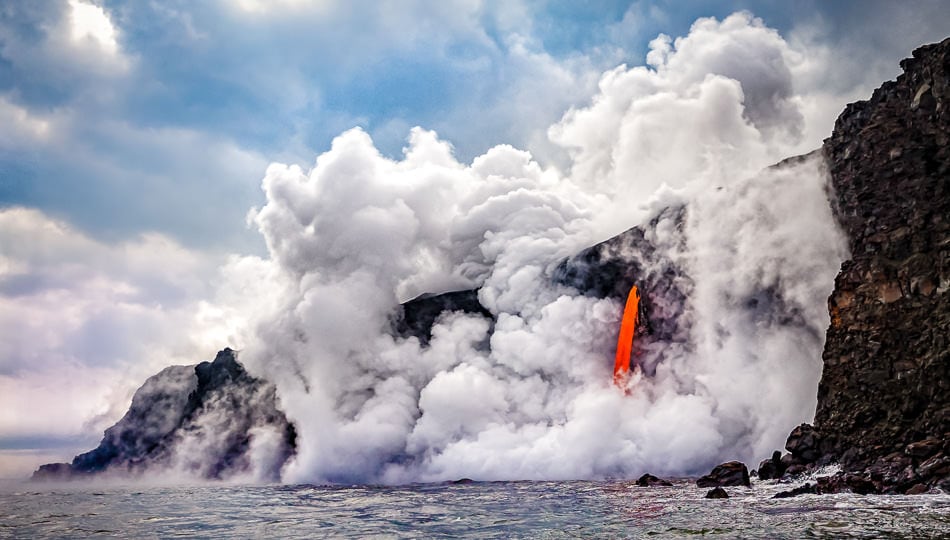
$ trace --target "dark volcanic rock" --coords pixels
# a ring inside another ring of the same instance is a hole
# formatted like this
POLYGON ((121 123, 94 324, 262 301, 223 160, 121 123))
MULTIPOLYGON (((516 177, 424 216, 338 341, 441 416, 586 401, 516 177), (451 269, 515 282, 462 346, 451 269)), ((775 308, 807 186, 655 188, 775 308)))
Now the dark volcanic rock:
POLYGON ((709 474, 699 478, 696 483, 698 487, 744 486, 751 487, 750 477, 746 465, 738 461, 731 461, 715 466, 709 474))
POLYGON ((933 438, 928 439, 909 444, 904 451, 907 455, 917 459, 925 459, 941 451, 945 442, 944 440, 933 438))
POLYGON ((775 451, 770 459, 764 460, 761 462, 757 471, 757 475, 760 480, 764 480, 781 478, 787 468, 781 459, 781 455, 779 451, 775 451))
POLYGON ((249 375, 237 361, 233 350, 223 349, 212 362, 203 362, 195 366, 172 366, 149 378, 134 395, 130 409, 122 419, 106 431, 100 445, 92 451, 76 456, 71 464, 45 464, 33 474, 34 479, 58 479, 102 473, 119 474, 125 473, 138 474, 150 468, 175 470, 197 478, 223 478, 250 472, 256 467, 256 474, 270 479, 278 479, 280 468, 295 451, 296 435, 294 428, 279 409, 274 386, 249 375), (255 455, 266 455, 267 459, 252 456, 256 447, 259 451, 255 455))
POLYGON ((860 494, 879 493, 874 483, 865 477, 859 475, 844 473, 838 473, 831 476, 819 477, 814 484, 807 482, 801 486, 777 493, 773 498, 788 498, 806 494, 828 494, 846 492, 851 492, 860 494))
POLYGON ((719 487, 715 487, 706 493, 704 498, 711 499, 722 499, 729 498, 728 494, 723 488, 719 487))
POLYGON ((843 264, 829 302, 831 321, 823 354, 824 368, 819 389, 815 425, 822 455, 839 460, 846 472, 869 473, 880 491, 903 491, 919 484, 931 487, 946 480, 946 469, 922 468, 921 460, 947 440, 950 432, 950 278, 950 39, 920 48, 901 64, 905 73, 875 91, 870 100, 849 105, 838 119, 833 133, 824 146, 836 196, 836 213, 849 238, 852 259, 843 264))
POLYGON ((666 487, 674 485, 669 481, 655 476, 648 473, 643 475, 636 481, 636 485, 642 487, 657 487, 659 486, 666 487))
POLYGON ((805 483, 804 485, 788 490, 777 493, 772 498, 776 499, 789 498, 805 494, 814 494, 818 493, 817 486, 810 483, 805 483))
POLYGON ((792 430, 786 442, 785 448, 801 463, 810 463, 816 461, 821 454, 819 447, 819 440, 817 432, 811 425, 803 423, 792 430))
POLYGON ((395 335, 406 338, 412 336, 418 338, 423 345, 427 345, 431 339, 431 331, 440 316, 448 312, 460 312, 481 315, 492 320, 492 314, 478 302, 478 290, 462 290, 433 295, 425 294, 404 303, 400 307, 393 319, 392 328, 395 335))
MULTIPOLYGON (((637 285, 641 296, 639 306, 637 333, 634 350, 654 349, 668 352, 676 347, 689 348, 689 324, 686 305, 693 288, 693 281, 670 255, 685 250, 686 237, 683 231, 687 217, 686 207, 667 207, 647 223, 630 229, 616 236, 590 247, 563 261, 554 270, 552 276, 553 282, 574 288, 583 295, 599 298, 612 298, 623 305, 632 286, 637 285)), ((637 355, 645 374, 652 375, 662 354, 637 355)))
POLYGON ((686 218, 686 207, 671 207, 663 210, 648 223, 631 229, 582 251, 559 264, 552 275, 555 282, 573 287, 582 294, 599 298, 613 298, 623 305, 632 286, 636 283, 641 291, 640 311, 650 315, 642 318, 644 333, 656 339, 668 342, 687 340, 683 332, 689 328, 680 321, 686 300, 693 286, 688 274, 667 256, 669 252, 684 247, 685 237, 682 231, 686 218))
MULTIPOLYGON (((648 223, 633 228, 584 250, 562 261, 553 269, 551 280, 556 284, 574 288, 581 294, 598 298, 612 298, 623 304, 632 285, 637 284, 641 292, 637 348, 661 341, 666 348, 676 343, 685 346, 688 342, 688 323, 683 320, 687 298, 693 285, 686 272, 668 257, 670 252, 685 248, 685 237, 682 231, 685 224, 686 210, 681 206, 664 209, 648 223)), ((432 327, 443 314, 454 312, 478 314, 492 320, 492 314, 478 302, 478 290, 465 290, 432 295, 426 294, 402 304, 393 317, 392 330, 394 335, 406 338, 414 336, 425 346, 431 339, 432 327)), ((655 366, 648 357, 643 367, 649 374, 655 366)))

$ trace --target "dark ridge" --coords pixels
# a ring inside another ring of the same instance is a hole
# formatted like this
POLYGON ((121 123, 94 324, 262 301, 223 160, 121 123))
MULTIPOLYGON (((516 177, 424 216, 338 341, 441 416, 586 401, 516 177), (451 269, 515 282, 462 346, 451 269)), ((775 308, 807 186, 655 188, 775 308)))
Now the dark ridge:
POLYGON ((431 331, 438 318, 445 312, 458 312, 481 315, 491 320, 493 315, 478 302, 478 290, 463 290, 437 294, 424 294, 402 304, 393 319, 392 328, 395 335, 405 338, 415 336, 423 345, 427 345, 431 339, 431 331))
POLYGON ((687 341, 682 333, 686 326, 681 319, 693 282, 681 267, 658 252, 657 245, 659 241, 672 242, 682 248, 685 241, 683 230, 687 217, 686 207, 665 208, 647 224, 634 227, 616 236, 583 250, 576 255, 561 262, 555 269, 552 276, 553 282, 574 288, 583 295, 601 298, 612 298, 623 304, 632 286, 636 284, 641 295, 638 329, 655 341, 687 341), (663 239, 658 238, 657 229, 663 226, 663 239))

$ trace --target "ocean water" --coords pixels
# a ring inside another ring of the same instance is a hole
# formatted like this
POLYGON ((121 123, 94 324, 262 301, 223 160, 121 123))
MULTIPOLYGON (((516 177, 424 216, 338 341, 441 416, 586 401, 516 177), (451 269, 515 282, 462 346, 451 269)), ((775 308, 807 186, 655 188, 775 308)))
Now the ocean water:
POLYGON ((763 482, 748 488, 726 488, 732 498, 721 500, 704 499, 705 490, 684 479, 671 487, 640 488, 631 481, 501 482, 411 485, 402 487, 287 485, 249 486, 210 484, 186 487, 82 484, 52 485, 21 483, 0 488, 0 538, 93 537, 147 538, 320 538, 324 537, 427 538, 452 537, 495 538, 671 538, 688 537, 735 538, 950 538, 950 494, 907 496, 812 495, 776 500, 771 495, 790 486, 763 482))

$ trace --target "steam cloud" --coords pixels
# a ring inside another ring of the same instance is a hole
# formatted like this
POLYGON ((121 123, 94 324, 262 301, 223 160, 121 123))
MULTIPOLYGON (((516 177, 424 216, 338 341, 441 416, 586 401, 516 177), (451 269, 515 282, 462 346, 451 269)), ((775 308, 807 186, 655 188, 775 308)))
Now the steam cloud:
POLYGON ((310 170, 273 163, 262 180, 268 203, 251 215, 270 248, 270 259, 234 259, 224 274, 268 276, 267 286, 255 286, 264 298, 241 358, 251 372, 275 381, 283 407, 298 428, 298 455, 284 470, 284 481, 399 482, 443 480, 466 476, 481 479, 556 479, 698 472, 727 457, 750 461, 779 447, 791 426, 812 416, 827 318, 825 303, 846 248, 827 205, 827 176, 819 156, 776 169, 762 168, 800 149, 803 118, 793 80, 799 56, 775 31, 743 12, 722 20, 700 19, 685 38, 653 40, 646 67, 619 67, 605 74, 589 107, 569 111, 548 134, 571 154, 571 172, 542 168, 528 153, 502 144, 464 165, 453 158, 452 147, 433 132, 414 128, 401 160, 383 157, 359 128, 341 134, 310 170), (681 343, 652 344, 642 352, 652 372, 637 380, 627 398, 611 386, 610 370, 621 307, 615 300, 590 298, 550 280, 555 264, 584 247, 655 216, 666 206, 686 206, 685 227, 661 219, 654 234, 661 257, 679 265, 688 294, 681 343), (453 314, 438 321, 429 345, 389 335, 389 320, 398 304, 421 293, 480 287, 479 300, 497 318, 493 330, 482 316, 453 314))

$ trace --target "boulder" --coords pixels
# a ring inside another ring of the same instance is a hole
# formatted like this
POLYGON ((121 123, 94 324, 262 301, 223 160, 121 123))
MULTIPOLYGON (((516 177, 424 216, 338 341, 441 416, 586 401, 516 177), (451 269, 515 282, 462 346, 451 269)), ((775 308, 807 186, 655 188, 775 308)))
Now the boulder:
POLYGON ((917 459, 925 459, 931 457, 942 449, 944 445, 944 441, 936 438, 931 438, 915 442, 908 445, 904 450, 905 454, 917 459))
POLYGON ((802 475, 808 471, 808 467, 805 465, 796 463, 796 464, 791 465, 784 471, 783 477, 788 477, 790 478, 802 475))
POLYGON ((738 461, 731 461, 715 466, 710 473, 698 479, 696 483, 698 487, 746 486, 750 487, 751 485, 749 472, 745 464, 738 461))
POLYGON ((816 461, 820 456, 819 441, 817 433, 813 426, 803 423, 792 430, 786 442, 785 448, 796 458, 803 463, 810 463, 816 461))
POLYGON ((643 475, 636 481, 636 485, 642 487, 655 487, 659 486, 666 487, 674 485, 670 481, 657 477, 648 473, 643 475))
POLYGON ((728 494, 725 490, 720 487, 716 487, 707 492, 704 498, 711 499, 722 499, 729 498, 728 494))
POLYGON ((760 463, 757 471, 757 475, 760 480, 776 479, 781 478, 785 471, 786 467, 781 458, 781 454, 779 451, 775 451, 770 459, 764 460, 760 463))

